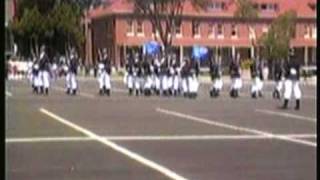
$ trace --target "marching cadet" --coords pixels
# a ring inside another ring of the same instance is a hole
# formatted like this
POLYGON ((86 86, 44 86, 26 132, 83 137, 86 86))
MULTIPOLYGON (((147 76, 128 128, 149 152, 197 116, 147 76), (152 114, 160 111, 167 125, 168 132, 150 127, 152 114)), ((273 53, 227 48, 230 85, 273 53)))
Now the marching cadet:
POLYGON ((107 94, 105 95, 110 96, 111 82, 110 78, 111 72, 111 63, 107 53, 107 49, 105 48, 104 47, 102 54, 102 56, 100 56, 100 60, 98 64, 98 72, 99 90, 99 94, 102 95, 107 94))
POLYGON ((131 55, 127 55, 126 70, 127 74, 126 79, 127 86, 129 90, 129 95, 132 95, 134 86, 134 74, 133 76, 134 70, 134 61, 131 55))
POLYGON ((173 85, 173 95, 176 96, 179 94, 179 71, 180 71, 178 63, 176 59, 176 56, 174 56, 171 66, 172 77, 173 85))
POLYGON ((183 95, 185 97, 189 97, 189 85, 188 81, 190 74, 190 66, 191 68, 190 64, 191 64, 189 59, 185 58, 184 61, 181 66, 181 79, 183 95))
POLYGON ((163 56, 160 63, 160 75, 161 85, 162 95, 167 96, 168 94, 168 59, 164 56, 163 56))
POLYGON ((258 55, 257 59, 254 60, 250 67, 251 76, 252 78, 251 95, 252 98, 257 98, 257 96, 262 97, 263 77, 262 68, 262 64, 260 59, 258 55))
POLYGON ((189 93, 189 97, 192 98, 196 98, 197 96, 198 88, 199 86, 198 77, 200 70, 199 61, 200 60, 196 59, 191 62, 190 73, 189 78, 188 76, 189 93))
POLYGON ((142 91, 142 86, 141 88, 143 78, 142 75, 143 75, 142 72, 142 65, 140 60, 139 53, 137 53, 135 54, 134 65, 134 69, 133 73, 134 77, 134 87, 136 92, 136 96, 140 96, 139 95, 142 91))
POLYGON ((145 96, 150 96, 151 94, 152 83, 152 79, 151 75, 152 75, 151 69, 151 65, 148 60, 149 59, 145 58, 142 64, 142 66, 144 74, 144 92, 145 96))
POLYGON ((301 91, 299 86, 300 72, 300 66, 297 57, 294 56, 294 53, 292 48, 289 53, 289 58, 286 62, 285 67, 285 74, 284 99, 284 103, 282 107, 283 109, 287 109, 288 103, 291 96, 292 90, 296 101, 295 111, 300 109, 300 107, 301 91))
POLYGON ((210 73, 213 84, 211 89, 210 92, 210 96, 213 97, 218 97, 223 85, 222 76, 221 61, 220 57, 219 59, 213 59, 213 57, 209 64, 210 68, 210 73))
POLYGON ((232 83, 231 84, 230 96, 234 98, 237 98, 239 96, 239 92, 242 86, 241 74, 240 63, 240 54, 238 53, 236 57, 236 59, 233 59, 230 65, 229 70, 230 75, 232 83))
POLYGON ((161 65, 160 60, 157 54, 156 56, 152 62, 153 76, 153 84, 154 90, 156 94, 156 95, 160 95, 161 82, 160 81, 160 67, 161 65))
POLYGON ((50 81, 50 64, 49 59, 45 51, 45 47, 44 44, 41 48, 41 51, 39 61, 39 75, 40 79, 39 83, 40 89, 40 94, 46 93, 44 94, 48 95, 49 91, 50 81))
POLYGON ((32 71, 32 77, 31 82, 32 80, 33 93, 39 93, 40 89, 40 82, 39 67, 39 61, 35 56, 33 60, 32 71))
POLYGON ((78 87, 76 77, 77 74, 78 60, 75 49, 72 49, 70 55, 70 56, 67 61, 67 67, 65 67, 66 72, 67 72, 66 78, 67 92, 65 93, 72 95, 76 95, 78 87))
POLYGON ((282 98, 281 97, 281 92, 283 85, 283 60, 279 61, 279 60, 275 62, 274 69, 274 75, 275 85, 273 93, 273 98, 278 99, 282 98))

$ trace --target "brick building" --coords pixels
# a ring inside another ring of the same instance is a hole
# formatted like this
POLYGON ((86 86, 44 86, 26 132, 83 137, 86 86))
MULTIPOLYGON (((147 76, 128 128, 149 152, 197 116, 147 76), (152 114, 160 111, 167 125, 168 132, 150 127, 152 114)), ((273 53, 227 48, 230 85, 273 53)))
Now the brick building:
MULTIPOLYGON (((242 58, 250 57, 254 54, 254 50, 249 39, 254 36, 258 38, 264 33, 268 31, 269 26, 274 18, 288 10, 292 9, 296 11, 298 16, 295 34, 291 42, 291 46, 294 47, 297 54, 305 64, 316 64, 316 0, 296 1, 298 0, 253 0, 255 6, 259 11, 259 17, 256 21, 241 23, 238 19, 234 17, 236 6, 233 0, 213 0, 211 5, 205 10, 196 11, 189 2, 184 3, 184 8, 182 21, 173 40, 173 44, 176 53, 181 61, 182 57, 191 53, 191 47, 196 44, 207 46, 211 52, 221 52, 222 62, 226 63, 231 55, 238 50, 241 54, 242 58), (248 30, 247 23, 251 24, 252 29, 248 30)), ((124 64, 124 58, 127 53, 132 50, 141 51, 142 44, 153 39, 157 34, 153 29, 151 24, 146 17, 137 16, 133 12, 133 8, 132 4, 128 4, 126 0, 114 0, 108 5, 102 5, 87 12, 85 20, 86 28, 86 64, 95 64, 97 57, 98 48, 107 48, 115 66, 121 68, 124 64)))

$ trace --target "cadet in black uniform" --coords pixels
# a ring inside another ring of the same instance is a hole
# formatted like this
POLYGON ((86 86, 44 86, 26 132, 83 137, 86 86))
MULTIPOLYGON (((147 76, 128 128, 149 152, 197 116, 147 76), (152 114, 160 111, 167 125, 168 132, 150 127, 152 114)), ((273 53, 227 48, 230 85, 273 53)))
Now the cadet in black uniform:
POLYGON ((217 59, 212 59, 210 62, 209 66, 211 78, 213 83, 212 87, 210 91, 210 95, 211 97, 215 97, 219 96, 219 94, 222 88, 223 84, 222 80, 222 76, 221 61, 217 59))
POLYGON ((127 76, 126 78, 127 86, 129 90, 129 95, 132 95, 134 86, 134 74, 133 76, 134 70, 134 61, 131 55, 128 55, 127 57, 126 66, 127 76))
POLYGON ((151 69, 151 65, 150 61, 146 58, 145 58, 142 64, 144 79, 144 92, 145 96, 150 96, 151 94, 152 83, 152 79, 151 75, 152 75, 151 69))
POLYGON ((241 74, 240 63, 240 54, 237 54, 237 58, 232 60, 232 61, 229 67, 229 71, 232 82, 231 86, 230 95, 231 97, 236 98, 239 96, 239 91, 242 86, 241 74))
POLYGON ((142 84, 143 77, 142 68, 142 64, 140 60, 140 57, 138 53, 136 53, 134 61, 134 72, 133 70, 134 78, 134 85, 136 93, 136 96, 140 96, 139 95, 142 91, 142 86, 141 88, 142 84))
POLYGON ((40 94, 46 93, 44 94, 48 95, 49 91, 50 81, 50 63, 49 58, 46 53, 45 50, 45 46, 42 46, 41 49, 40 57, 39 62, 39 67, 40 85, 40 94))
POLYGON ((161 59, 160 66, 160 75, 161 85, 162 95, 167 96, 168 94, 168 76, 169 72, 168 65, 168 60, 167 58, 163 56, 161 59))
POLYGON ((301 91, 299 86, 300 72, 300 66, 297 57, 294 56, 294 53, 292 49, 291 49, 289 54, 289 58, 285 63, 285 86, 284 99, 284 103, 282 107, 283 109, 287 109, 288 103, 291 97, 292 90, 296 100, 296 104, 295 109, 298 110, 300 109, 300 107, 301 91))
POLYGON ((191 60, 190 75, 188 78, 189 92, 189 97, 192 98, 196 98, 197 96, 198 88, 199 86, 198 77, 200 70, 199 61, 197 60, 193 60, 192 62, 191 60))
POLYGON ((40 79, 39 72, 39 60, 36 58, 35 57, 33 62, 32 69, 32 84, 33 92, 36 93, 40 93, 40 87, 39 83, 40 79))
POLYGON ((283 60, 277 60, 274 65, 274 77, 275 85, 273 93, 273 98, 276 99, 280 99, 281 97, 281 92, 283 85, 283 70, 284 72, 283 65, 283 60))
POLYGON ((181 67, 181 76, 182 86, 183 96, 185 97, 189 97, 189 88, 188 79, 190 75, 190 72, 191 64, 189 59, 185 58, 183 63, 181 67))
POLYGON ((153 85, 155 94, 159 96, 160 94, 161 83, 160 78, 160 64, 161 66, 160 60, 157 54, 156 56, 153 60, 152 62, 153 72, 153 85))
POLYGON ((261 97, 263 96, 262 94, 263 80, 262 65, 261 61, 259 57, 257 57, 253 62, 250 67, 251 76, 252 80, 251 93, 251 97, 253 98, 257 98, 257 96, 261 97))
POLYGON ((67 65, 68 67, 66 68, 67 72, 66 78, 67 90, 66 94, 76 95, 78 87, 77 82, 76 75, 77 77, 78 60, 75 49, 72 49, 70 55, 70 56, 67 61, 67 65))
POLYGON ((106 50, 104 47, 102 56, 98 64, 99 78, 98 76, 99 84, 99 94, 102 95, 107 94, 105 95, 110 96, 111 84, 111 62, 109 58, 107 52, 107 48, 106 50))

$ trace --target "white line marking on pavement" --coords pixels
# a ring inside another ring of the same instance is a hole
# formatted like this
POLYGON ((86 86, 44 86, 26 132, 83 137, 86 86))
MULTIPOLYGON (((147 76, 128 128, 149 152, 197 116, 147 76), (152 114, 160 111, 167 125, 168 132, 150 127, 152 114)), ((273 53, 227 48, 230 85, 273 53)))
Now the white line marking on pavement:
POLYGON ((6 96, 11 97, 12 97, 12 93, 7 91, 6 92, 6 96))
POLYGON ((280 116, 290 118, 298 119, 311 122, 316 122, 316 118, 314 118, 302 116, 286 113, 273 111, 262 109, 257 109, 254 111, 267 114, 280 116))
POLYGON ((116 151, 121 153, 127 156, 132 159, 137 161, 155 170, 172 179, 177 180, 187 180, 187 179, 177 174, 171 170, 152 161, 145 158, 140 155, 125 148, 115 143, 96 134, 69 121, 64 119, 61 117, 43 108, 40 108, 40 111, 45 114, 62 123, 78 131, 83 133, 89 137, 94 139, 99 142, 111 148, 116 151))
POLYGON ((202 123, 216 126, 234 130, 242 132, 253 133, 253 134, 262 135, 276 139, 292 142, 309 146, 315 147, 317 146, 316 143, 314 143, 307 141, 291 138, 290 137, 273 134, 269 132, 262 131, 254 129, 247 128, 238 126, 231 125, 219 122, 197 117, 185 114, 180 113, 175 111, 165 110, 167 109, 156 108, 156 111, 161 113, 187 119, 193 121, 202 123))
MULTIPOLYGON (((174 136, 103 136, 104 139, 120 141, 167 141, 188 140, 239 140, 262 139, 269 139, 273 137, 271 137, 260 135, 178 135, 174 136)), ((6 138, 6 143, 17 143, 50 142, 58 142, 81 141, 95 141, 95 139, 88 137, 27 137, 23 138, 6 138)), ((316 134, 284 134, 280 136, 285 136, 295 138, 317 138, 316 134)))

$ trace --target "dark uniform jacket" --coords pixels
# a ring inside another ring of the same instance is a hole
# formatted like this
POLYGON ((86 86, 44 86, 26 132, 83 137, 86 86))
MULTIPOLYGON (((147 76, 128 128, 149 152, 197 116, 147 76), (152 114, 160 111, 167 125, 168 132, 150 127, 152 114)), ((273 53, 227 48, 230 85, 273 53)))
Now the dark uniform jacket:
POLYGON ((212 80, 216 79, 221 78, 222 73, 221 70, 221 66, 219 64, 215 63, 211 63, 209 68, 210 72, 210 75, 212 80))
POLYGON ((141 77, 143 75, 142 70, 142 65, 140 61, 136 61, 134 64, 134 73, 137 77, 141 77))
POLYGON ((231 78, 240 78, 240 68, 239 64, 234 62, 235 61, 232 61, 229 67, 229 71, 231 78))
POLYGON ((104 65, 104 66, 103 70, 107 72, 105 73, 108 73, 110 76, 111 72, 111 63, 109 58, 105 58, 105 57, 101 59, 100 63, 104 65))
POLYGON ((48 71, 49 73, 50 69, 50 65, 49 56, 48 58, 47 54, 43 54, 45 55, 39 59, 39 70, 42 71, 48 71))
POLYGON ((76 74, 77 74, 78 61, 76 57, 72 57, 71 59, 70 57, 69 64, 69 69, 68 67, 69 72, 76 74))
POLYGON ((186 78, 191 75, 190 73, 191 67, 189 62, 188 62, 184 64, 181 69, 181 76, 182 78, 186 78))
POLYGON ((283 73, 283 68, 280 62, 276 62, 274 68, 274 77, 275 81, 280 81, 282 79, 283 73))
POLYGON ((128 74, 129 75, 133 75, 134 67, 133 59, 129 58, 126 64, 126 70, 128 74))
POLYGON ((150 76, 151 74, 151 70, 150 66, 151 66, 149 62, 145 60, 142 64, 143 70, 145 76, 150 76))
POLYGON ((295 59, 291 59, 285 63, 285 77, 286 79, 295 80, 299 80, 300 78, 300 67, 299 63, 297 63, 295 59))
POLYGON ((251 65, 250 67, 251 77, 254 78, 259 77, 262 81, 263 79, 262 66, 260 62, 254 61, 251 65))
POLYGON ((191 70, 191 75, 196 75, 194 76, 198 77, 200 70, 199 63, 196 61, 192 61, 191 63, 191 67, 190 72, 191 70))

